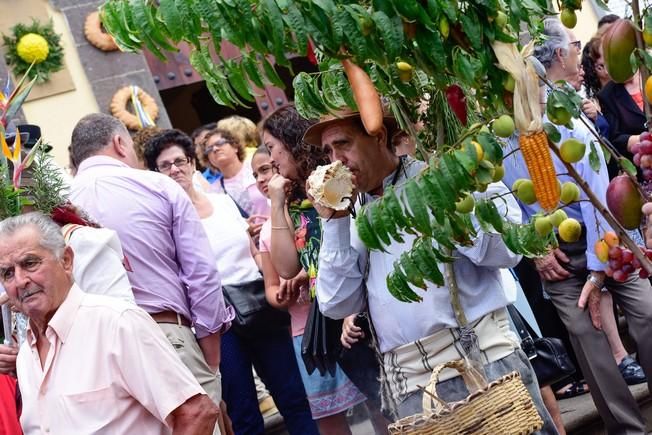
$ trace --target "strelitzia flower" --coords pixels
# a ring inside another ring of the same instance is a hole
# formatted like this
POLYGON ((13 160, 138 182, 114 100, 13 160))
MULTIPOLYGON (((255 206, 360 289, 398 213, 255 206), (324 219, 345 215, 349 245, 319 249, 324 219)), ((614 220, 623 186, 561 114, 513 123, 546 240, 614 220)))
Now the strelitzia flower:
POLYGON ((40 138, 27 155, 21 161, 21 138, 20 133, 17 128, 14 144, 13 153, 7 143, 4 129, 0 129, 0 144, 2 148, 2 155, 12 162, 13 166, 13 170, 12 183, 15 189, 20 189, 20 181, 22 172, 31 165, 42 142, 40 138))

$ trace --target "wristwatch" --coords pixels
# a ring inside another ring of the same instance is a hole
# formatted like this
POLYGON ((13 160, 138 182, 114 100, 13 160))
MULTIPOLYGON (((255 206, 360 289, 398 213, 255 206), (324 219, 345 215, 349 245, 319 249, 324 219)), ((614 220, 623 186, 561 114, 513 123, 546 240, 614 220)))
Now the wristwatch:
POLYGON ((587 280, 589 282, 601 291, 606 292, 607 290, 605 286, 604 287, 604 282, 599 279, 592 274, 589 274, 587 280))

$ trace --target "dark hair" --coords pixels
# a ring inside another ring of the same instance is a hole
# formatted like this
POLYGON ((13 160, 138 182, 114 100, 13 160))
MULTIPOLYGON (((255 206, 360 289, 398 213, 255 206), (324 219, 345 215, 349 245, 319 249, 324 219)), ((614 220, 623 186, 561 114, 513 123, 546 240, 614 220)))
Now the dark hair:
POLYGON ((329 164, 330 160, 327 153, 319 146, 310 144, 303 141, 303 137, 307 129, 316 123, 316 120, 309 120, 301 117, 292 103, 279 108, 262 121, 262 129, 280 141, 293 157, 297 165, 298 180, 293 180, 294 188, 290 200, 302 199, 306 198, 305 184, 308 177, 318 166, 329 164))
POLYGON ((108 146, 114 135, 118 134, 128 136, 129 134, 123 123, 116 118, 107 114, 97 113, 84 116, 77 124, 72 131, 70 150, 70 159, 76 168, 86 159, 97 154, 103 149, 108 146))
POLYGON ((186 157, 190 158, 193 163, 196 159, 194 145, 190 137, 182 131, 175 129, 168 129, 149 139, 144 145, 144 156, 147 167, 151 170, 157 170, 156 160, 163 151, 174 146, 177 146, 182 149, 186 157))
POLYGON ((145 127, 137 131, 132 137, 135 152, 139 160, 145 163, 144 153, 147 142, 154 137, 165 130, 156 126, 148 126, 150 127, 145 127))
POLYGON ((599 55, 598 46, 602 41, 598 38, 594 37, 584 46, 582 54, 581 63, 584 73, 584 84, 586 91, 587 98, 594 98, 601 89, 601 84, 595 68, 595 64, 599 55))
POLYGON ((199 127, 192 131, 191 136, 190 136, 193 142, 194 143, 197 137, 201 135, 203 132, 212 130, 216 128, 218 123, 214 122, 213 122, 206 124, 199 127))
POLYGON ((210 163, 206 153, 206 149, 209 139, 214 136, 218 135, 237 148, 237 156, 240 161, 243 162, 246 156, 245 146, 230 132, 226 130, 218 128, 214 128, 207 133, 197 148, 197 153, 201 164, 206 167, 210 167, 214 166, 210 163))
POLYGON ((598 21, 598 29, 607 24, 610 24, 616 21, 621 18, 617 15, 613 14, 609 14, 604 16, 598 21))

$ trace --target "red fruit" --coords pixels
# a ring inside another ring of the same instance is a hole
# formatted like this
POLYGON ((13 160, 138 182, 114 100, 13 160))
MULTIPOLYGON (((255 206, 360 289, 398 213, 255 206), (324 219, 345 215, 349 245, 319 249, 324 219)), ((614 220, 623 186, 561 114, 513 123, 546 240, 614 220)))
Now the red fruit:
POLYGON ((652 154, 652 141, 648 140, 644 140, 646 141, 641 141, 638 145, 639 153, 646 154, 652 154))
POLYGON ((652 180, 652 170, 651 168, 647 168, 643 170, 643 176, 646 181, 648 181, 652 180))
POLYGON ((625 282, 628 276, 623 270, 615 270, 613 274, 613 279, 619 282, 625 282))
POLYGON ((640 153, 640 143, 636 143, 631 147, 630 152, 635 155, 636 154, 640 153))
POLYGON ((631 263, 634 257, 632 251, 628 249, 624 249, 622 252, 621 261, 624 263, 631 263))
POLYGON ((620 259, 610 259, 608 263, 608 267, 612 268, 615 271, 621 269, 622 265, 622 261, 621 263, 620 259))
POLYGON ((652 167, 652 155, 646 154, 641 157, 639 166, 642 168, 647 168, 652 167))
MULTIPOLYGON (((607 206, 614 217, 625 229, 632 230, 638 228, 641 222, 642 216, 642 206, 644 201, 635 184, 627 175, 621 175, 612 179, 607 189, 606 196, 607 206)), ((652 155, 642 157, 648 157, 652 160, 652 155)))
POLYGON ((465 126, 467 125, 467 108, 466 97, 463 90, 459 85, 453 84, 445 90, 447 101, 452 110, 461 123, 465 126))
POLYGON ((627 264, 623 264, 621 271, 629 275, 630 274, 635 270, 632 264, 628 263, 627 264))
POLYGON ((632 266, 636 269, 637 269, 641 268, 641 264, 639 260, 635 257, 634 257, 631 263, 632 266))
POLYGON ((611 246, 613 247, 609 248, 609 252, 608 254, 610 259, 620 259, 622 256, 622 249, 618 246, 611 246))
POLYGON ((636 166, 640 166, 641 162, 641 154, 639 153, 635 153, 633 157, 633 161, 636 166))
POLYGON ((652 250, 648 249, 646 249, 645 252, 645 256, 650 260, 652 260, 652 250))
POLYGON ((639 272, 639 278, 644 279, 645 279, 649 278, 649 274, 645 269, 641 269, 639 272))
POLYGON ((648 131, 644 131, 644 132, 640 134, 639 139, 640 141, 644 141, 649 140, 647 141, 652 141, 652 133, 651 133, 648 131))
POLYGON ((612 277, 614 272, 612 268, 611 267, 607 267, 605 270, 605 272, 606 276, 611 277, 612 277))

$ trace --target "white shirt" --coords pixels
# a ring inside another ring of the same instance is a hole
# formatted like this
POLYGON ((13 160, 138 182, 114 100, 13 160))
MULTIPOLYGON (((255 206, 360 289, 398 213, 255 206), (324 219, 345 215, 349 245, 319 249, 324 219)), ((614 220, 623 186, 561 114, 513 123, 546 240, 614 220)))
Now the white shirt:
POLYGON ((21 422, 25 435, 47 434, 58 435, 125 434, 159 435, 172 433, 164 420, 190 397, 205 393, 187 367, 183 364, 160 328, 147 313, 135 305, 110 297, 85 293, 74 283, 66 298, 48 324, 45 334, 50 346, 42 367, 39 357, 34 336, 29 328, 27 339, 20 349, 17 361, 17 372, 23 403, 21 422))
MULTIPOLYGON (((427 336, 445 328, 457 327, 447 287, 436 287, 429 282, 427 292, 411 286, 414 291, 424 298, 421 303, 403 303, 394 298, 387 289, 386 278, 394 269, 394 262, 399 259, 401 253, 410 249, 415 237, 402 233, 405 243, 394 242, 385 248, 388 252, 368 251, 358 237, 354 221, 348 217, 327 221, 322 219, 323 241, 320 251, 317 279, 317 296, 321 311, 331 318, 342 318, 365 309, 364 271, 369 258, 369 271, 366 281, 370 314, 378 337, 380 351, 385 352, 427 336)), ((472 247, 460 247, 452 254, 458 257, 454 264, 461 303, 468 321, 472 322, 493 311, 506 306, 507 302, 502 286, 500 268, 514 267, 521 258, 506 247, 500 235, 483 232, 474 219, 478 234, 472 247)), ((499 212, 513 222, 521 223, 521 210, 511 194, 495 201, 499 212)), ((398 193, 402 190, 401 184, 408 178, 414 178, 426 164, 408 157, 395 185, 398 193)), ((509 191, 503 183, 491 183, 485 193, 474 193, 475 199, 486 198, 509 191)), ((394 172, 385 179, 384 186, 391 184, 394 172)), ((377 199, 367 195, 367 203, 377 199)), ((438 265, 443 272, 443 264, 438 265)))
POLYGON ((225 194, 208 193, 207 196, 213 207, 213 212, 209 217, 201 219, 214 254, 221 279, 222 285, 232 285, 261 279, 261 275, 252 255, 250 238, 247 231, 248 225, 231 198, 225 194))
POLYGON ((74 253, 73 268, 73 276, 76 283, 88 293, 98 294, 115 297, 135 304, 133 292, 125 267, 129 263, 124 254, 116 232, 107 228, 98 228, 69 224, 61 228, 67 245, 71 247, 74 253))

